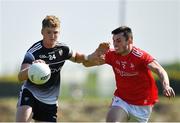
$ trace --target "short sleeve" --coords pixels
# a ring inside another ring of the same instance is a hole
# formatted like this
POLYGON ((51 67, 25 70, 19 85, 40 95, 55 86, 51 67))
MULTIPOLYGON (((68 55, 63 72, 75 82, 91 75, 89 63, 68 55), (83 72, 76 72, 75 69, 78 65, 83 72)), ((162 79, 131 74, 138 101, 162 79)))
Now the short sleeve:
POLYGON ((69 49, 71 48, 66 45, 63 46, 64 54, 64 58, 66 59, 70 59, 71 58, 73 54, 73 50, 69 49))
POLYGON ((35 59, 35 58, 32 53, 28 52, 26 52, 24 59, 22 63, 27 63, 32 64, 32 63, 35 59))
POLYGON ((70 59, 73 55, 73 53, 74 53, 72 49, 69 49, 68 57, 66 58, 70 59))
POLYGON ((142 55, 143 63, 145 66, 146 66, 154 60, 154 59, 151 55, 144 51, 143 52, 143 57, 142 55))

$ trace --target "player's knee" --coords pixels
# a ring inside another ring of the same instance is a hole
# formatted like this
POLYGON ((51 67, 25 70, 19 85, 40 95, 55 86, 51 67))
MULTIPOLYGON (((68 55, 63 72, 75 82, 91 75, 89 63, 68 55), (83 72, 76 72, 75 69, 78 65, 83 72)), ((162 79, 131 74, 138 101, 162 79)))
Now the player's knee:
POLYGON ((106 118, 106 122, 124 122, 128 121, 128 115, 122 108, 112 107, 108 113, 106 118))

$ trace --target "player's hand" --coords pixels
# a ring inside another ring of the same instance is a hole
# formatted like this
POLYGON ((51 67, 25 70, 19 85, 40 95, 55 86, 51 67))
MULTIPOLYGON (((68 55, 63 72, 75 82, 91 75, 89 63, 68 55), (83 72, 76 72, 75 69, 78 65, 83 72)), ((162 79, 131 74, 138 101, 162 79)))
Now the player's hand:
POLYGON ((43 60, 39 59, 32 62, 33 63, 47 63, 43 60))
POLYGON ((102 42, 102 44, 101 42, 95 52, 100 56, 103 55, 108 51, 110 47, 110 43, 108 42, 102 42))
POLYGON ((171 97, 175 97, 175 93, 172 87, 168 86, 167 86, 163 88, 163 92, 164 96, 171 98, 171 97))
POLYGON ((88 55, 88 60, 92 61, 96 64, 99 64, 99 60, 100 58, 97 52, 93 52, 92 54, 88 55))
POLYGON ((108 42, 104 42, 100 43, 98 47, 93 53, 88 56, 89 59, 94 61, 98 62, 102 60, 104 60, 105 56, 105 53, 109 50, 110 46, 110 43, 108 42))
POLYGON ((97 53, 99 52, 94 51, 96 52, 92 52, 94 53, 88 55, 88 61, 92 63, 92 65, 100 65, 104 63, 105 61, 105 55, 101 55, 97 53))
POLYGON ((98 47, 94 53, 94 55, 93 53, 96 63, 100 65, 100 64, 104 63, 105 59, 105 54, 110 48, 110 43, 108 42, 104 42, 100 43, 98 47))
POLYGON ((83 63, 84 66, 89 67, 90 66, 101 65, 105 63, 105 53, 109 50, 110 46, 110 43, 108 42, 104 42, 100 43, 97 49, 92 53, 88 55, 88 60, 84 62, 83 63))

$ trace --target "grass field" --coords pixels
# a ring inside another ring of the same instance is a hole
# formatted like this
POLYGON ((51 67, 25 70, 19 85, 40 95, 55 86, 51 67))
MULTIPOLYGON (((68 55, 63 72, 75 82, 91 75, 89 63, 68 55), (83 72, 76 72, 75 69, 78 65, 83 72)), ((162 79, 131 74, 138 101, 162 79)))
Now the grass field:
MULTIPOLYGON (((110 98, 106 99, 94 98, 84 98, 79 100, 67 99, 61 99, 59 102, 58 117, 58 121, 71 122, 94 122, 105 121, 105 117, 108 110, 109 105, 111 101, 111 99, 110 98)), ((176 98, 170 100, 166 98, 160 98, 160 102, 155 105, 153 112, 151 116, 150 121, 155 122, 153 121, 164 122, 162 121, 169 122, 180 122, 180 97, 176 97, 176 98)), ((15 98, 2 98, 4 99, 0 99, 0 122, 14 122, 15 120, 15 116, 17 99, 15 98)))

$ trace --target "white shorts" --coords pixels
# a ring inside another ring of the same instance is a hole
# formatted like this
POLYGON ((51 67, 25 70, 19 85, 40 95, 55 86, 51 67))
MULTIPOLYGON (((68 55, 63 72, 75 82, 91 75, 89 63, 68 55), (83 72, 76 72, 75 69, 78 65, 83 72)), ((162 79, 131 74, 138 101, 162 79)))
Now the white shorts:
POLYGON ((112 104, 112 106, 115 106, 120 107, 126 111, 128 115, 129 119, 130 121, 130 119, 135 120, 139 122, 148 122, 150 115, 152 111, 152 106, 140 106, 129 104, 124 101, 120 98, 115 96, 113 99, 112 104))

